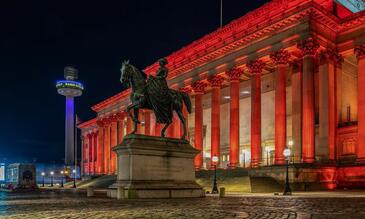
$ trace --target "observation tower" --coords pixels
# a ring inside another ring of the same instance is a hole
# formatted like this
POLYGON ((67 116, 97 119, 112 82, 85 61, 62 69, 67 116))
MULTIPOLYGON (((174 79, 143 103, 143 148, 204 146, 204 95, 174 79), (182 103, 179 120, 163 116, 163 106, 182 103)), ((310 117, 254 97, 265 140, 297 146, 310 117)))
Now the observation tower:
POLYGON ((78 71, 75 67, 66 66, 64 69, 64 76, 65 80, 57 81, 56 86, 58 93, 66 97, 65 124, 65 165, 70 166, 75 164, 75 125, 74 102, 74 98, 82 95, 84 88, 82 83, 75 81, 78 77, 78 71))

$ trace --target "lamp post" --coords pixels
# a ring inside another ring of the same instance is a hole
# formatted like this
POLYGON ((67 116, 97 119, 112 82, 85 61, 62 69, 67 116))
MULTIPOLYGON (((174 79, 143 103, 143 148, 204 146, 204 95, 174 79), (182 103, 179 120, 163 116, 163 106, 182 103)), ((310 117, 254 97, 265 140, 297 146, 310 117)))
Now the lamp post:
POLYGON ((44 185, 45 181, 45 172, 41 172, 42 180, 42 187, 46 186, 44 185))
POLYGON ((76 188, 76 169, 72 170, 72 172, 74 175, 73 184, 73 188, 76 188))
POLYGON ((51 178, 51 187, 53 187, 53 178, 54 172, 52 171, 50 172, 51 178))
POLYGON ((286 173, 285 188, 283 194, 284 195, 291 195, 291 190, 289 182, 289 160, 291 153, 291 152, 290 148, 286 148, 283 153, 284 157, 285 155, 286 161, 286 173))
POLYGON ((63 181, 64 179, 64 171, 62 171, 64 170, 60 171, 61 177, 61 187, 64 187, 63 181))
POLYGON ((216 175, 217 163, 219 160, 218 156, 214 155, 212 158, 212 161, 214 165, 214 179, 212 191, 212 194, 217 194, 219 193, 217 183, 216 175))

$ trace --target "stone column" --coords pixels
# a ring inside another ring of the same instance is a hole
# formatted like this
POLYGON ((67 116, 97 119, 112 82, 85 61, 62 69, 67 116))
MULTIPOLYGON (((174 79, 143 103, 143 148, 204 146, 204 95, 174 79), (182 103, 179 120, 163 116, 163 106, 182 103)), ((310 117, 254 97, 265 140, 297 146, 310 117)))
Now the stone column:
POLYGON ((127 122, 127 126, 126 130, 127 128, 127 134, 126 132, 127 135, 131 133, 133 128, 133 122, 129 115, 126 115, 127 119, 126 118, 127 122))
POLYGON ((117 140, 118 139, 117 143, 119 144, 123 141, 124 133, 124 114, 122 112, 118 112, 120 113, 117 113, 117 130, 118 136, 117 140))
POLYGON ((88 175, 91 175, 93 158, 92 154, 93 142, 93 134, 91 133, 87 135, 88 145, 88 153, 87 157, 88 155, 87 161, 88 159, 88 175))
POLYGON ((145 110, 144 113, 145 129, 145 135, 151 135, 151 117, 150 113, 152 112, 145 110))
POLYGON ((195 140, 194 144, 196 149, 200 150, 200 153, 196 155, 194 162, 195 169, 201 169, 203 165, 203 107, 202 100, 205 88, 208 85, 203 81, 196 81, 192 86, 195 96, 195 126, 194 130, 195 140))
POLYGON ((111 118, 111 126, 110 133, 111 131, 110 144, 110 165, 109 174, 115 174, 116 172, 116 163, 117 159, 116 154, 113 150, 113 149, 118 143, 118 132, 117 128, 118 124, 116 123, 118 122, 117 115, 113 115, 111 118))
POLYGON ((314 163, 315 143, 315 122, 314 99, 314 93, 315 95, 314 86, 314 72, 315 56, 316 52, 319 47, 318 41, 311 37, 307 39, 300 42, 297 46, 303 53, 303 64, 302 87, 303 102, 302 109, 302 161, 305 163, 314 163))
POLYGON ((336 67, 342 63, 343 58, 334 50, 329 48, 321 52, 319 56, 320 57, 319 76, 319 138, 318 145, 316 148, 316 155, 325 159, 326 160, 335 160, 336 156, 335 154, 336 144, 337 111, 336 94, 336 67))
POLYGON ((222 76, 218 75, 212 75, 208 80, 212 89, 211 92, 211 161, 213 157, 214 156, 218 156, 219 160, 216 164, 218 168, 219 167, 221 158, 220 153, 220 111, 221 93, 220 91, 222 83, 223 83, 224 79, 222 76))
MULTIPOLYGON (((184 103, 183 105, 183 110, 182 108, 183 115, 185 119, 186 129, 187 127, 187 133, 186 140, 189 140, 189 114, 187 109, 184 103)), ((192 90, 192 88, 190 87, 183 87, 178 90, 180 91, 189 94, 191 94, 192 90)), ((180 124, 179 130, 180 130, 179 134, 180 138, 183 134, 184 129, 183 125, 179 120, 179 126, 180 124)))
POLYGON ((98 142, 98 131, 97 131, 93 133, 93 148, 92 152, 93 162, 92 173, 94 176, 97 172, 96 170, 97 162, 98 156, 97 158, 98 142))
POLYGON ((269 55, 276 67, 275 88, 275 165, 281 165, 285 164, 285 158, 283 152, 286 147, 286 139, 287 135, 286 131, 287 127, 286 120, 286 74, 288 67, 288 62, 290 57, 290 53, 285 50, 281 49, 269 55))
POLYGON ((243 73, 243 69, 233 68, 226 72, 230 80, 230 134, 229 157, 229 168, 236 168, 239 164, 240 144, 239 129, 240 131, 239 114, 239 105, 240 93, 239 88, 240 82, 240 78, 243 73))
POLYGON ((261 76, 262 70, 265 66, 265 63, 261 60, 257 59, 257 60, 249 62, 247 65, 248 69, 252 76, 251 79, 251 167, 254 168, 258 167, 260 164, 262 155, 261 148, 261 76))
POLYGON ((82 175, 86 175, 85 170, 86 169, 88 168, 85 168, 85 163, 88 163, 88 159, 86 159, 86 152, 87 144, 87 140, 85 141, 86 137, 82 135, 80 136, 81 140, 81 165, 80 163, 81 173, 82 175))
POLYGON ((97 166, 96 170, 98 174, 104 174, 104 121, 98 119, 97 124, 99 128, 98 133, 98 140, 97 157, 97 166))
POLYGON ((354 49, 357 59, 358 63, 358 118, 358 142, 356 150, 357 157, 357 161, 360 162, 365 162, 365 44, 358 46, 354 49))
POLYGON ((302 149, 302 94, 302 59, 297 59, 292 64, 291 84, 292 94, 292 138, 293 144, 292 148, 293 160, 296 164, 297 163, 301 162, 302 158, 301 159, 302 149))
POLYGON ((110 149, 110 120, 109 118, 105 118, 104 121, 105 125, 104 126, 104 171, 107 175, 110 171, 110 156, 111 158, 110 149))

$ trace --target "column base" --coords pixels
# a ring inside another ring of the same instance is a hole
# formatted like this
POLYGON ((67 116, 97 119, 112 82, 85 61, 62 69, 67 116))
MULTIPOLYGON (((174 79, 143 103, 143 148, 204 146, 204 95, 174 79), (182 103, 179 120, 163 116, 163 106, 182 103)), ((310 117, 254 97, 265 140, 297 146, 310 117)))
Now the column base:
POLYGON ((285 159, 276 159, 275 161, 275 165, 285 165, 286 164, 285 159))
POLYGON ((228 169, 236 169, 238 167, 238 163, 231 163, 228 165, 228 169))
POLYGON ((303 156, 302 162, 305 163, 314 163, 314 158, 304 158, 303 156))
POLYGON ((365 157, 358 157, 360 158, 356 158, 356 164, 360 164, 364 165, 365 163, 365 157))

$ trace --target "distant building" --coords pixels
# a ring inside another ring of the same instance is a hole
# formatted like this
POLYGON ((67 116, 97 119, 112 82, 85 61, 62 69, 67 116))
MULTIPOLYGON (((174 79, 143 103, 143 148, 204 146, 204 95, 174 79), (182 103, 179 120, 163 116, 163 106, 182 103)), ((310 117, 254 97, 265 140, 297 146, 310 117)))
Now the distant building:
MULTIPOLYGON (((233 168, 240 167, 258 169, 267 166, 279 166, 285 164, 283 151, 287 146, 292 150, 291 162, 304 166, 294 174, 295 180, 301 180, 305 177, 310 180, 322 183, 328 188, 340 186, 365 185, 365 82, 365 14, 362 1, 346 1, 323 0, 273 0, 194 42, 167 56, 169 72, 168 80, 171 87, 189 93, 193 101, 193 113, 188 115, 189 139, 194 147, 202 151, 195 159, 196 170, 209 168, 212 156, 219 156, 219 168, 233 168), (348 5, 353 2, 361 4, 356 11, 348 5)), ((84 175, 107 174, 116 174, 116 157, 112 150, 132 128, 132 122, 124 112, 129 103, 130 90, 125 90, 93 106, 92 110, 97 114, 96 118, 78 125, 82 133, 82 166, 84 175)), ((159 135, 161 128, 150 111, 146 110, 142 113, 139 133, 150 135, 159 135)), ((179 137, 182 129, 177 118, 167 132, 169 137, 179 137)), ((155 63, 143 70, 148 74, 154 74, 159 64, 155 63)))
POLYGON ((16 163, 14 164, 10 164, 7 168, 7 172, 6 183, 8 187, 8 188, 15 189, 33 189, 37 188, 36 179, 36 170, 35 165, 32 164, 28 164, 16 163))

